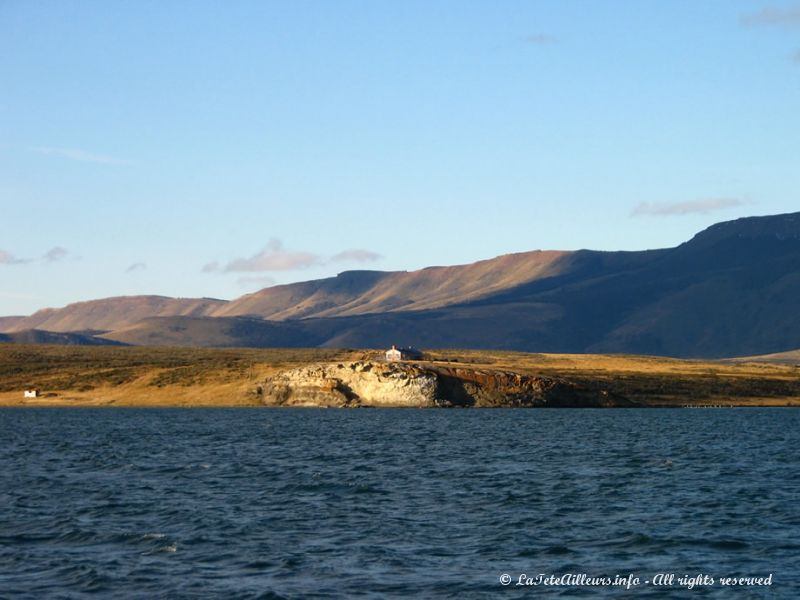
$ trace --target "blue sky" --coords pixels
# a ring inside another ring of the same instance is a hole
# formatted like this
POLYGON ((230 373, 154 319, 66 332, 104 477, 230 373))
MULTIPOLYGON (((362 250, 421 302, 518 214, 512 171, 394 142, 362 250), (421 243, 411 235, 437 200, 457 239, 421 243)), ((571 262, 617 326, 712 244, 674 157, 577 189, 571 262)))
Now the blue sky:
POLYGON ((753 0, 455 1, 118 2, 1 0, 0 21, 0 315, 21 314, 85 299, 132 294, 232 298, 268 285, 329 276, 348 269, 411 270, 431 265, 465 263, 506 253, 538 249, 639 249, 674 246, 714 222, 745 216, 797 211, 800 188, 800 2, 761 2, 753 0))

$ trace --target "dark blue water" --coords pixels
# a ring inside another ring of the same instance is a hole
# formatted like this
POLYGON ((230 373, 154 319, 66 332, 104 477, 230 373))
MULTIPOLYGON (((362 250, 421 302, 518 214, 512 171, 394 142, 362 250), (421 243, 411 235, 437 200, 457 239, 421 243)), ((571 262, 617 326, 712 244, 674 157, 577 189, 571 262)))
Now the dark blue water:
POLYGON ((316 598, 385 597, 446 598, 533 597, 800 598, 800 409, 646 410, 564 410, 0 409, 0 598, 86 597, 187 598, 316 598), (643 583, 629 591, 611 587, 515 586, 520 575, 574 573, 596 577, 634 574, 644 582, 658 573, 676 574, 675 586, 658 588, 643 583), (715 577, 774 575, 771 587, 680 587, 676 578, 700 573, 715 577), (513 577, 509 587, 499 584, 502 573, 513 577))

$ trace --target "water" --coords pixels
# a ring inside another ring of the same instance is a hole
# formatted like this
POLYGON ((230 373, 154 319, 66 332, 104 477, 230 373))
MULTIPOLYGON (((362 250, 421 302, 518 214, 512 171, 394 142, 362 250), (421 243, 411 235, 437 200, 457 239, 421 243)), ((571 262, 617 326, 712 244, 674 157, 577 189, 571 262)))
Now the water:
POLYGON ((800 598, 800 409, 635 410, 4 409, 0 411, 0 598, 94 597, 177 598, 380 598, 597 597, 800 598), (607 587, 527 587, 514 585, 520 574, 636 575, 644 581, 655 574, 737 576, 774 574, 772 587, 655 587, 642 584, 630 591, 607 587), (506 588, 498 580, 503 573, 514 579, 506 588))

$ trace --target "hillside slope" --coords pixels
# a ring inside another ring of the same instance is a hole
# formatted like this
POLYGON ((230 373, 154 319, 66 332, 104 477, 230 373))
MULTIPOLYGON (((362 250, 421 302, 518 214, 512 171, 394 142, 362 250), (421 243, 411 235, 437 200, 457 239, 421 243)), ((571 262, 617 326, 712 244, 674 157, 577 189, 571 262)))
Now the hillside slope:
POLYGON ((274 320, 316 317, 348 316, 399 311, 432 309, 467 302, 541 278, 556 275, 566 268, 565 260, 572 253, 550 251, 535 251, 506 255, 470 264, 445 267, 433 267, 407 272, 349 271, 332 278, 268 288, 233 301, 216 309, 210 316, 254 316, 274 320))
POLYGON ((158 316, 202 316, 226 303, 222 300, 208 299, 185 299, 160 296, 126 296, 75 303, 59 309, 43 309, 28 317, 13 320, 3 331, 8 333, 34 329, 55 332, 67 332, 91 330, 98 331, 110 331, 131 325, 146 318, 158 316))
POLYGON ((321 346, 325 340, 316 335, 313 331, 303 326, 303 322, 281 322, 241 317, 154 317, 142 320, 132 325, 98 336, 102 340, 140 346, 246 347, 261 348, 284 347, 305 348, 321 346))
POLYGON ((530 282, 474 302, 441 310, 365 317, 340 326, 331 344, 384 346, 393 341, 441 347, 495 348, 555 352, 619 352, 691 357, 721 357, 760 354, 800 347, 800 322, 795 318, 800 306, 800 214, 742 219, 714 226, 674 249, 628 253, 578 252, 568 257, 570 265, 559 275, 530 282))
POLYGON ((393 273, 354 271, 327 279, 270 288, 228 303, 210 300, 124 299, 106 312, 108 300, 41 312, 12 324, 17 328, 27 327, 30 319, 38 318, 48 327, 106 330, 102 338, 130 344, 163 345, 289 347, 307 346, 380 348, 393 344, 437 348, 474 348, 550 352, 634 353, 682 357, 734 357, 775 353, 800 348, 800 212, 795 214, 748 218, 714 225, 676 248, 636 252, 535 252, 510 255, 469 265, 393 273))
POLYGON ((89 333, 63 333, 35 330, 27 330, 23 331, 8 333, 0 333, 0 343, 29 344, 68 345, 92 346, 97 345, 125 345, 120 342, 99 338, 89 333))
MULTIPOLYGON (((800 219, 796 214, 738 220, 713 226, 677 248, 643 252, 605 252, 583 251, 556 256, 539 277, 473 300, 425 310, 397 310, 356 315, 286 321, 293 328, 281 330, 281 345, 310 344, 332 347, 383 347, 394 344, 430 347, 464 347, 555 352, 619 352, 691 357, 725 357, 767 353, 800 347, 800 322, 795 317, 800 307, 800 219)), ((256 331, 263 326, 258 320, 246 320, 226 333, 225 345, 277 344, 274 331, 267 337, 256 331)), ((107 337, 130 343, 146 343, 149 328, 161 326, 154 322, 138 327, 136 336, 111 334, 107 337)), ((369 293, 393 280, 391 276, 375 277, 369 293)), ((208 345, 201 334, 183 337, 189 344, 208 345)), ((350 304, 354 312, 370 304, 350 304)), ((216 345, 220 340, 209 337, 207 341, 216 345)))
POLYGON ((0 332, 6 331, 14 326, 21 321, 27 317, 21 316, 7 316, 5 317, 0 317, 0 332))
POLYGON ((566 268, 563 259, 571 253, 534 251, 525 253, 506 255, 472 264, 447 267, 433 267, 410 272, 349 271, 330 278, 270 287, 231 301, 209 299, 171 298, 160 296, 134 296, 109 298, 71 304, 62 308, 41 310, 28 317, 0 317, 0 331, 13 332, 34 329, 62 332, 90 330, 103 331, 116 331, 153 317, 245 317, 267 319, 275 321, 313 317, 338 316, 436 308, 480 298, 543 277, 550 276, 566 268))

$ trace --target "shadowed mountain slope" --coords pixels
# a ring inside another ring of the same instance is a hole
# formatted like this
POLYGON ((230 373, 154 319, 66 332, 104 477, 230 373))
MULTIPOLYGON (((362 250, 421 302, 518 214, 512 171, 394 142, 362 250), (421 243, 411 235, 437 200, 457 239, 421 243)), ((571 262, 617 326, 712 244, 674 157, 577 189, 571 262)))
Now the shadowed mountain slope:
POLYGON ((133 325, 100 336, 101 339, 133 345, 162 346, 250 347, 319 347, 325 340, 320 338, 301 321, 280 322, 240 317, 178 317, 156 317, 145 319, 133 325))
POLYGON ((98 338, 90 333, 85 334, 77 333, 60 333, 36 330, 27 330, 23 331, 10 333, 0 333, 0 343, 33 344, 68 345, 122 345, 120 342, 98 338))

